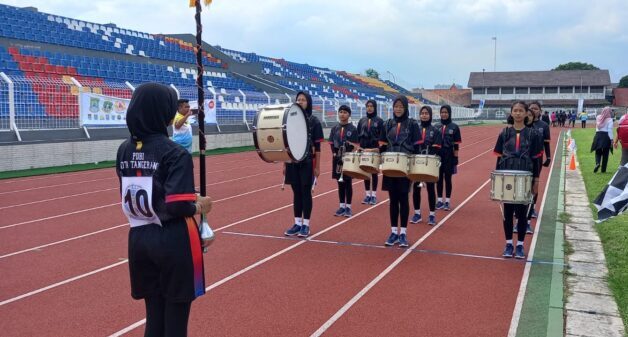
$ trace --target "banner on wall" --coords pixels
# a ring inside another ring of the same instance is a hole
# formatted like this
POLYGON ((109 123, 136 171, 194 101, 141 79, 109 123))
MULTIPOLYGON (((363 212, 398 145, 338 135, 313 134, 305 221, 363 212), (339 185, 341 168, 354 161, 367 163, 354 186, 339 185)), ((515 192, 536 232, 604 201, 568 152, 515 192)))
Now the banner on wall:
POLYGON ((584 111, 584 100, 585 99, 582 98, 578 99, 578 107, 576 113, 577 114, 582 113, 580 112, 584 111))
MULTIPOLYGON (((207 99, 206 98, 204 107, 205 115, 205 124, 215 124, 217 123, 216 118, 216 103, 214 99, 207 99)), ((195 110, 198 109, 198 102, 196 101, 191 101, 189 102, 191 110, 195 110)))
POLYGON ((79 96, 79 108, 81 125, 90 126, 126 126, 126 113, 130 101, 131 100, 97 94, 81 92, 79 96))

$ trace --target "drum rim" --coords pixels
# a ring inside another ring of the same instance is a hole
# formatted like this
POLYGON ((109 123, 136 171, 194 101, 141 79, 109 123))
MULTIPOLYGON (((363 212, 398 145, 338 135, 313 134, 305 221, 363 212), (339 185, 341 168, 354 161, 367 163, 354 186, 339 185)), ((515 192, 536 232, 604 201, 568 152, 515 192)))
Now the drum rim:
MULTIPOLYGON (((292 163, 299 163, 306 159, 309 155, 311 150, 309 146, 306 146, 306 150, 302 158, 297 159, 289 148, 286 125, 288 114, 291 108, 295 105, 305 117, 305 113, 301 107, 301 106, 296 103, 289 104, 285 104, 269 106, 266 106, 257 111, 253 121, 253 138, 256 151, 260 158, 266 162, 273 163, 276 161, 269 160, 264 157, 262 152, 259 147, 258 136, 257 138, 258 132, 256 126, 260 115, 262 111, 267 110, 282 108, 283 110, 282 127, 281 127, 283 139, 283 144, 289 157, 292 161, 292 163)), ((306 116, 305 119, 306 128, 308 135, 308 144, 309 142, 310 133, 309 126, 309 120, 306 116)))

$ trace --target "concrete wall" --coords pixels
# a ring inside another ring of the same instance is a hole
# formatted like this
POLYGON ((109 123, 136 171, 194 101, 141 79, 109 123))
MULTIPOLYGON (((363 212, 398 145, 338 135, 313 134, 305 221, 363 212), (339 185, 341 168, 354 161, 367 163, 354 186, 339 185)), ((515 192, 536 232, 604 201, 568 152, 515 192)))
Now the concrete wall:
MULTIPOLYGON (((115 160, 117 149, 124 139, 116 140, 83 141, 69 142, 63 142, 40 144, 8 145, 0 147, 0 172, 26 169, 90 163, 115 160)), ((219 134, 207 135, 207 149, 247 146, 253 146, 253 140, 251 132, 241 133, 219 134)), ((194 137, 193 151, 198 151, 198 138, 194 137)), ((328 134, 330 129, 325 129, 323 133, 328 134)))

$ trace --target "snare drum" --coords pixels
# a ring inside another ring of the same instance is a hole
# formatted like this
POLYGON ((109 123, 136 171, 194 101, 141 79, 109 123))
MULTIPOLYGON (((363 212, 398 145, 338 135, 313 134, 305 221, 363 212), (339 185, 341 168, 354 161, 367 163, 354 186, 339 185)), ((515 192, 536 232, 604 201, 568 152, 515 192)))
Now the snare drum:
POLYGON ((371 152, 362 152, 360 156, 360 169, 371 174, 375 174, 379 173, 379 168, 381 160, 379 153, 371 152))
POLYGON ((390 177, 406 177, 408 172, 408 155, 404 153, 398 152, 386 152, 381 155, 381 160, 382 162, 381 167, 382 175, 390 177))
POLYGON ((350 177, 359 179, 370 180, 372 175, 364 171, 360 167, 360 154, 356 152, 348 152, 343 155, 342 162, 343 160, 342 174, 350 177))
POLYGON ((409 164, 408 178, 414 181, 429 182, 437 182, 439 178, 439 169, 441 162, 439 156, 433 155, 420 155, 412 155, 409 157, 410 165, 409 164))
POLYGON ((500 201, 504 203, 519 204, 529 204, 533 197, 531 189, 533 177, 531 172, 526 171, 504 170, 496 170, 491 173, 492 188, 490 196, 492 200, 500 201))
POLYGON ((285 162, 292 163, 299 162, 305 159, 309 153, 308 144, 308 124, 306 116, 299 105, 295 104, 285 104, 281 105, 266 106, 258 111, 253 123, 253 134, 254 144, 259 155, 265 162, 285 162))

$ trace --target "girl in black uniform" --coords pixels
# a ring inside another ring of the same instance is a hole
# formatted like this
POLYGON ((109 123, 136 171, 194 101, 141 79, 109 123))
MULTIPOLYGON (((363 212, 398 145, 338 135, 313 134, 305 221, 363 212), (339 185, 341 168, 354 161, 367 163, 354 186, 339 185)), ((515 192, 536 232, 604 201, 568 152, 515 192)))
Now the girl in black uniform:
MULTIPOLYGON (((527 105, 522 101, 512 104, 509 122, 513 125, 504 129, 500 134, 497 139, 494 151, 498 157, 496 165, 496 170, 518 170, 531 172, 533 176, 532 193, 536 193, 538 189, 538 166, 535 162, 542 154, 543 148, 542 139, 534 129, 525 126, 526 122, 527 105)), ((515 258, 521 259, 525 258, 524 246, 527 212, 529 205, 503 203, 503 224, 506 240, 506 246, 503 253, 503 257, 510 258, 514 254, 515 258), (517 231, 518 241, 515 249, 513 245, 513 215, 517 220, 517 231)))
MULTIPOLYGON (((398 96, 393 103, 394 118, 389 119, 386 123, 384 131, 380 137, 380 152, 402 152, 408 154, 415 154, 419 153, 422 140, 417 121, 409 117, 408 101, 405 96, 398 96)), ((407 177, 388 177, 384 176, 382 186, 383 190, 388 191, 390 200, 390 220, 392 232, 385 243, 386 246, 391 246, 398 242, 401 247, 407 247, 408 245, 406 229, 409 215, 409 200, 408 196, 411 183, 407 177), (398 225, 402 226, 398 232, 398 225)))
POLYGON ((306 159, 298 163, 292 163, 286 164, 284 168, 285 182, 291 185, 293 192, 293 207, 295 220, 295 224, 285 232, 285 236, 292 236, 307 237, 310 233, 310 218, 312 210, 312 188, 315 178, 318 178, 320 171, 320 144, 324 139, 322 127, 318 118, 312 114, 312 100, 310 95, 305 92, 298 92, 296 98, 296 103, 300 105, 306 115, 308 122, 308 145, 310 152, 306 159))
POLYGON ((131 294, 134 299, 144 299, 146 310, 146 325, 145 336, 186 336, 188 319, 192 301, 205 293, 202 247, 210 243, 201 239, 194 215, 209 212, 211 208, 211 200, 207 197, 200 197, 195 194, 192 157, 186 150, 168 138, 167 126, 173 121, 177 108, 177 96, 173 89, 156 83, 145 83, 135 90, 128 108, 126 120, 131 137, 121 144, 117 153, 116 172, 119 177, 123 211, 129 219, 130 228, 128 242, 129 267, 131 283, 131 294))
POLYGON ((342 166, 342 154, 353 151, 358 146, 358 135, 357 128, 348 121, 351 115, 351 109, 345 105, 341 105, 338 111, 339 124, 335 125, 331 130, 329 140, 333 156, 332 165, 332 178, 338 180, 338 191, 340 203, 339 209, 335 212, 335 216, 339 216, 352 217, 352 212, 351 205, 353 192, 352 185, 352 181, 351 177, 341 174, 342 166), (342 182, 338 179, 342 176, 342 182))
MULTIPOLYGON (((358 131, 360 146, 361 149, 366 152, 377 152, 379 138, 384 129, 384 122, 377 114, 377 103, 373 100, 368 100, 366 103, 366 116, 359 120, 358 127, 357 126, 358 131)), ((366 196, 362 202, 362 204, 369 204, 374 205, 377 203, 376 192, 378 185, 378 173, 373 173, 370 180, 364 180, 366 196)))
POLYGON ((441 159, 441 163, 437 187, 438 201, 437 199, 436 209, 443 209, 447 211, 451 209, 450 201, 452 190, 452 175, 457 172, 459 144, 461 143, 461 134, 460 129, 457 124, 453 123, 451 119, 451 107, 448 105, 443 105, 440 109, 441 123, 439 127, 441 134, 442 142, 442 146, 438 154, 441 159), (443 185, 445 185, 446 198, 443 203, 443 185))
MULTIPOLYGON (((431 124, 432 120, 432 109, 428 106, 423 106, 419 112, 420 124, 420 128, 422 143, 420 147, 420 154, 426 154, 433 155, 437 154, 441 147, 441 135, 438 129, 431 124)), ((435 183, 431 182, 426 182, 427 192, 428 196, 429 210, 428 225, 436 225, 435 210, 436 200, 435 183)), ((413 185, 413 201, 415 213, 411 219, 411 223, 418 223, 422 220, 420 208, 421 202, 421 183, 416 181, 413 185)))

